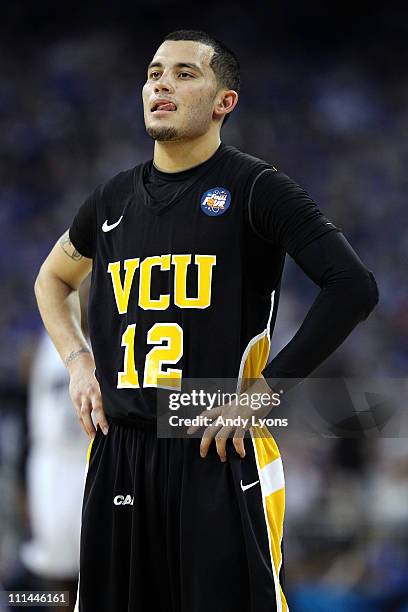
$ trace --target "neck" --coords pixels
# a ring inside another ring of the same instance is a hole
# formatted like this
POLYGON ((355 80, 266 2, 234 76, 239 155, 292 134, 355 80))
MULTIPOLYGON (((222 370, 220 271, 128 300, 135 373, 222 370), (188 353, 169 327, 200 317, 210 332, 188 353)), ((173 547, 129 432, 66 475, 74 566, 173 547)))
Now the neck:
POLYGON ((192 168, 204 162, 212 156, 218 148, 221 142, 219 132, 215 134, 206 134, 193 139, 182 141, 155 141, 153 162, 156 168, 164 172, 178 172, 192 168))

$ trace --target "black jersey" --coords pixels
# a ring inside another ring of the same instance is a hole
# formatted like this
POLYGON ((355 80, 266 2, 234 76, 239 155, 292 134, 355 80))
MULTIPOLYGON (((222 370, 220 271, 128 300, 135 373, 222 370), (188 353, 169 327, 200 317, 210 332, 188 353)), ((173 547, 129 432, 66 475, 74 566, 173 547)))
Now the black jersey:
POLYGON ((93 259, 89 312, 90 337, 106 415, 127 420, 137 419, 155 422, 156 388, 182 389, 183 379, 257 377, 266 365, 278 303, 279 289, 286 251, 293 255, 318 236, 337 229, 321 212, 305 191, 286 175, 264 161, 241 152, 234 147, 221 144, 213 156, 195 168, 173 174, 158 171, 151 160, 119 174, 95 190, 79 210, 70 229, 70 239, 80 254, 93 259))

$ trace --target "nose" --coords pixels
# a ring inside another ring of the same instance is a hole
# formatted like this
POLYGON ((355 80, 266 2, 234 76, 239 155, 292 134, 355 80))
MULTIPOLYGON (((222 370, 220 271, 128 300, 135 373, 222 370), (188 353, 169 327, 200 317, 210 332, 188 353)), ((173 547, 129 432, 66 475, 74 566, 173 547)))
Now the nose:
POLYGON ((170 92, 174 89, 173 88, 167 76, 166 77, 163 73, 159 79, 155 81, 154 88, 155 93, 157 94, 162 91, 170 92))

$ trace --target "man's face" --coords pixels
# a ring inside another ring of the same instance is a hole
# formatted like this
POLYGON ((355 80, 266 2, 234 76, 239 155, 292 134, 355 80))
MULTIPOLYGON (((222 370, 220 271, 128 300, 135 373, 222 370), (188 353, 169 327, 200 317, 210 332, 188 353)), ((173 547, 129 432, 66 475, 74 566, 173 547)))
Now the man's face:
POLYGON ((155 140, 166 141, 188 140, 199 136, 207 132, 212 122, 215 98, 218 88, 215 75, 210 65, 213 49, 206 45, 193 41, 165 41, 158 49, 148 68, 147 80, 142 91, 144 110, 144 116, 147 133, 155 140))

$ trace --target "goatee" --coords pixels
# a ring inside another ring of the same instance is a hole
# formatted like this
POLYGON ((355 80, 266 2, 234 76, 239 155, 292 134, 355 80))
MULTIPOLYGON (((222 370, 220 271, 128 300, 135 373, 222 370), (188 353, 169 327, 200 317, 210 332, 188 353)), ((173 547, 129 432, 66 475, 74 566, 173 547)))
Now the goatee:
POLYGON ((147 127, 146 130, 149 136, 153 139, 159 141, 172 141, 177 140, 179 136, 178 132, 175 128, 171 127, 147 127))

